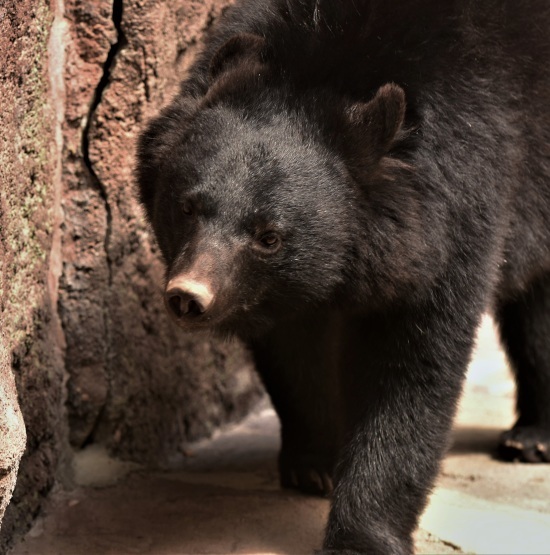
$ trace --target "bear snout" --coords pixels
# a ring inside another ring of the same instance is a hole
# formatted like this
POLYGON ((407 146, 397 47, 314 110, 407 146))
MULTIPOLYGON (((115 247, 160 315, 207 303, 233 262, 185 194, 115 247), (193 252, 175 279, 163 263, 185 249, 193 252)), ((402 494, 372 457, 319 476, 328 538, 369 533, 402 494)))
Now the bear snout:
POLYGON ((166 287, 164 298, 166 307, 168 311, 180 324, 191 323, 206 314, 212 306, 214 299, 214 294, 209 283, 197 281, 183 276, 179 276, 171 279, 166 287))

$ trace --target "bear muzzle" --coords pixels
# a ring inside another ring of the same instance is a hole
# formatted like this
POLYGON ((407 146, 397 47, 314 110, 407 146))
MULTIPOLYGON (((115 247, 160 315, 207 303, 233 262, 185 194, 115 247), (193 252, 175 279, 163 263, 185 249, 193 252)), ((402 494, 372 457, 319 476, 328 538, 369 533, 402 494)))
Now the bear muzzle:
POLYGON ((170 280, 166 287, 164 297, 165 305, 171 316, 175 319, 177 323, 183 327, 193 327, 195 324, 208 319, 209 314, 213 305, 215 296, 212 290, 211 284, 206 281, 198 281, 185 276, 179 275, 170 280))

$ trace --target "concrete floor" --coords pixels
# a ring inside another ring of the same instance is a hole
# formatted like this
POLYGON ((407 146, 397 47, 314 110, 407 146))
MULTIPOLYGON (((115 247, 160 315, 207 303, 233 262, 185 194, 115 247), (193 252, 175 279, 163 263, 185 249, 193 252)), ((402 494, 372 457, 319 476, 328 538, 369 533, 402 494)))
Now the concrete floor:
MULTIPOLYGON (((219 434, 213 439, 190 447, 171 470, 147 472, 132 465, 110 460, 102 451, 92 447, 78 455, 75 462, 75 474, 80 486, 72 491, 57 491, 29 534, 11 551, 11 555, 127 555, 131 554, 164 555, 202 554, 289 554, 310 553, 321 545, 324 524, 328 513, 328 501, 280 490, 277 477, 278 423, 273 410, 266 403, 244 422, 219 434)), ((550 465, 505 464, 492 459, 492 452, 500 431, 513 422, 513 386, 502 355, 495 343, 491 324, 488 320, 480 331, 480 338, 454 431, 454 443, 444 462, 438 482, 417 534, 417 553, 550 554, 550 465)))

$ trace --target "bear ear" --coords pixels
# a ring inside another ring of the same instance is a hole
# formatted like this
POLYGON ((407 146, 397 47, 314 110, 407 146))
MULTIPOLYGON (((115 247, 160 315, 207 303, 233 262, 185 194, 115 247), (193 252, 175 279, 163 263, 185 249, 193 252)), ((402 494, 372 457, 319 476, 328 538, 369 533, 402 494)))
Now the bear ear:
POLYGON ((176 97, 171 105, 164 108, 158 116, 149 121, 145 129, 141 132, 137 145, 136 165, 134 172, 139 200, 145 208, 150 220, 152 215, 157 182, 164 163, 173 156, 174 149, 182 137, 196 105, 196 101, 191 95, 182 95, 176 97))
POLYGON ((366 103, 362 102, 356 103, 349 107, 346 112, 348 123, 351 127, 351 137, 354 143, 354 151, 358 148, 368 157, 370 162, 375 163, 386 154, 401 136, 405 117, 406 103, 404 90, 396 84, 390 83, 379 88, 373 99, 366 103))
POLYGON ((151 220, 152 216, 157 177, 167 149, 167 144, 170 144, 166 140, 167 131, 166 120, 161 116, 149 122, 147 127, 141 134, 138 141, 135 174, 138 196, 139 200, 146 210, 146 216, 151 220))
POLYGON ((262 51, 265 45, 265 39, 261 36, 249 33, 241 33, 234 36, 225 42, 214 55, 210 64, 210 76, 214 79, 224 72, 246 61, 253 62, 261 62, 262 51))

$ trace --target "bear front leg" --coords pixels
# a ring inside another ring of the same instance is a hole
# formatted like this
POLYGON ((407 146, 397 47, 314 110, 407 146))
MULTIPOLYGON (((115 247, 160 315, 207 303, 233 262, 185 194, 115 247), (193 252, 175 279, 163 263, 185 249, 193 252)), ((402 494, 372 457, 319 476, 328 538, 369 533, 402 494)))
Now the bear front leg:
POLYGON ((412 306, 348 322, 347 342, 342 349, 342 366, 347 376, 347 402, 356 407, 354 432, 343 449, 336 471, 334 495, 322 553, 389 555, 411 555, 414 549, 412 536, 438 471, 441 459, 447 446, 448 436, 482 310, 469 300, 458 306, 453 302, 438 297, 441 292, 434 292, 430 299, 412 306))
POLYGON ((343 421, 343 410, 340 404, 340 384, 336 366, 339 326, 337 319, 329 320, 326 315, 313 315, 290 321, 286 321, 259 340, 252 342, 252 347, 257 367, 280 419, 282 444, 279 459, 280 480, 283 487, 295 488, 309 494, 326 495, 333 490, 332 476, 341 441, 343 421))
POLYGON ((550 336, 550 273, 533 280, 526 288, 498 304, 495 315, 499 326, 501 337, 515 375, 517 387, 517 407, 518 419, 513 428, 502 435, 499 446, 499 454, 502 459, 536 463, 543 462, 550 463, 550 344, 548 340, 550 336))

